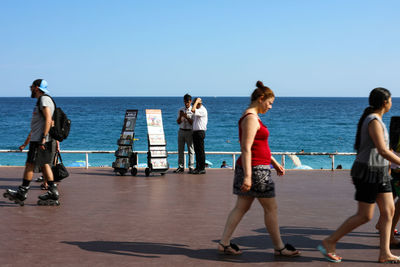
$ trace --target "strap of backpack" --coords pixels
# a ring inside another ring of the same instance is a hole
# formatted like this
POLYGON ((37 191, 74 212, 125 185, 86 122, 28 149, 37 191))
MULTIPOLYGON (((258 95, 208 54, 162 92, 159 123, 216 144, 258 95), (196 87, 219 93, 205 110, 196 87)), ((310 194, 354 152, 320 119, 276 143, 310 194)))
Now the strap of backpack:
MULTIPOLYGON (((45 96, 49 97, 52 101, 54 105, 54 109, 55 111, 57 107, 55 102, 52 97, 46 94, 45 94, 41 96, 40 96, 37 101, 36 104, 37 107, 38 105, 38 108, 43 117, 44 117, 43 111, 40 107, 40 102, 42 97, 45 96)), ((54 117, 54 112, 53 115, 54 117)))

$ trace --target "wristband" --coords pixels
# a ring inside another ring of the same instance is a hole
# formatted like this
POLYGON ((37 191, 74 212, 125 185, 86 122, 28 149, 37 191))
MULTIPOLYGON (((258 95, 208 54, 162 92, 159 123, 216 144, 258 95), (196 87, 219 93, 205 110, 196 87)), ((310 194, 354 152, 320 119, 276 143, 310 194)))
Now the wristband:
POLYGON ((45 138, 49 137, 48 136, 48 134, 44 135, 46 134, 42 134, 42 139, 45 138))

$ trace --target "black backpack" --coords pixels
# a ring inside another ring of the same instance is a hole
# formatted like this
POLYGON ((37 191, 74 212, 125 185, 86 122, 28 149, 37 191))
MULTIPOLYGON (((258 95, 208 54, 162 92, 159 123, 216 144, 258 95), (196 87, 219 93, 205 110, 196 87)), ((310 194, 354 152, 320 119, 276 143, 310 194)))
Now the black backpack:
MULTIPOLYGON (((71 125, 71 122, 61 108, 57 107, 55 101, 48 95, 44 95, 50 97, 54 104, 54 111, 53 116, 52 118, 54 122, 54 126, 52 127, 51 128, 49 133, 52 138, 60 142, 67 138, 69 134, 71 125)), ((37 105, 42 114, 43 115, 42 111, 39 106, 40 100, 42 96, 38 99, 36 106, 37 105)))

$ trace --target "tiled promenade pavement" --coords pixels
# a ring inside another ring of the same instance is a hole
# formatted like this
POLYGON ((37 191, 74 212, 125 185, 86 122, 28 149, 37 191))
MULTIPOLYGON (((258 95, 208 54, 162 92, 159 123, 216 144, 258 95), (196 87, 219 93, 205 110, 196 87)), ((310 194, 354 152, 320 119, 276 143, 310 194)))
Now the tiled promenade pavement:
MULTIPOLYGON (((235 196, 231 194, 233 171, 229 169, 209 169, 205 175, 174 174, 170 172, 164 176, 156 175, 145 178, 144 171, 139 171, 138 176, 115 176, 111 168, 70 168, 71 176, 60 184, 61 207, 44 207, 36 205, 37 196, 42 192, 38 183, 33 182, 25 206, 21 207, 3 198, 0 199, 0 266, 282 266, 323 266, 334 265, 325 261, 316 249, 321 240, 335 229, 356 210, 356 203, 353 199, 354 190, 350 180, 348 170, 332 171, 315 170, 311 171, 288 171, 285 177, 272 176, 276 183, 280 225, 284 241, 291 243, 303 252, 302 257, 291 259, 274 257, 272 244, 264 228, 262 210, 256 201, 235 232, 233 241, 243 247, 244 255, 237 257, 219 256, 216 252, 217 244, 222 232, 226 218, 235 201, 235 196)), ((374 228, 377 217, 377 211, 373 220, 342 239, 336 250, 345 259, 339 266, 376 266, 379 239, 374 228)), ((2 192, 9 187, 15 188, 21 183, 22 167, 0 167, 0 188, 2 192)))

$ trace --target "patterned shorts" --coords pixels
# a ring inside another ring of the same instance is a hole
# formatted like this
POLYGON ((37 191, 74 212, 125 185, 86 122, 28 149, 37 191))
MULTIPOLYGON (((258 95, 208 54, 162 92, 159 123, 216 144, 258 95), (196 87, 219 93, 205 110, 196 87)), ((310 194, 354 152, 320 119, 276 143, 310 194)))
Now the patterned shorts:
POLYGON ((252 167, 252 184, 251 189, 247 192, 242 192, 240 189, 243 183, 244 177, 244 172, 242 166, 236 165, 234 178, 233 189, 233 193, 237 195, 245 196, 249 196, 259 198, 271 198, 275 197, 275 185, 271 177, 271 171, 270 166, 266 165, 258 165, 252 167))

